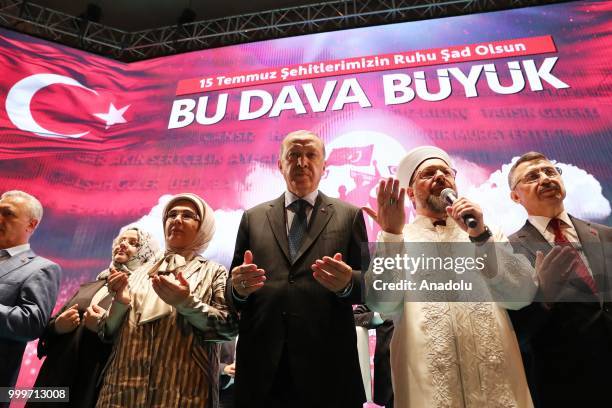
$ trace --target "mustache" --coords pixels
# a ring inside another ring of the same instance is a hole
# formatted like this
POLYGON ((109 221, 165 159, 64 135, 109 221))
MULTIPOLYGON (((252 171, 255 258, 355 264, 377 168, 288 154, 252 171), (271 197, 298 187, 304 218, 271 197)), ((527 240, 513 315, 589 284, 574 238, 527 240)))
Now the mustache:
POLYGON ((453 188, 453 185, 445 179, 441 179, 434 182, 435 183, 431 186, 430 191, 432 191, 435 189, 442 188, 446 188, 448 187, 453 188))
POLYGON ((553 190, 560 191, 560 185, 559 185, 556 183, 551 181, 544 184, 540 185, 538 189, 538 192, 544 192, 553 190))
POLYGON ((292 173, 310 173, 312 172, 310 168, 307 166, 296 166, 292 168, 292 173))

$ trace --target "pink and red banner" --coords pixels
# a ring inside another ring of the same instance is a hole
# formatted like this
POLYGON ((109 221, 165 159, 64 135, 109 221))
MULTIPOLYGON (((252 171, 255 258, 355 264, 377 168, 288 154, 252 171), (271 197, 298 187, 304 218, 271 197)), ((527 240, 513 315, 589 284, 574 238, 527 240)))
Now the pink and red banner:
MULTIPOLYGON (((312 129, 326 141, 327 166, 321 189, 328 195, 339 197, 359 206, 375 205, 375 189, 379 178, 392 176, 402 155, 412 147, 429 143, 445 149, 456 159, 460 192, 478 200, 485 209, 485 215, 511 232, 524 221, 524 213, 509 200, 505 176, 512 158, 530 150, 541 151, 564 166, 570 212, 577 216, 611 224, 609 199, 612 195, 612 172, 609 165, 612 110, 609 53, 612 43, 609 31, 612 3, 586 1, 325 33, 227 47, 126 64, 0 29, 0 190, 23 189, 42 199, 46 215, 32 242, 35 251, 61 263, 65 272, 59 304, 72 294, 79 283, 91 279, 110 262, 110 243, 121 226, 134 221, 159 229, 159 212, 166 195, 189 191, 202 195, 217 212, 217 235, 208 255, 228 264, 241 210, 282 193, 284 184, 276 168, 280 141, 288 132, 299 129, 312 129)), ((32 384, 39 363, 30 345, 19 384, 32 384)), ((375 225, 368 219, 369 233, 375 234, 375 225)))

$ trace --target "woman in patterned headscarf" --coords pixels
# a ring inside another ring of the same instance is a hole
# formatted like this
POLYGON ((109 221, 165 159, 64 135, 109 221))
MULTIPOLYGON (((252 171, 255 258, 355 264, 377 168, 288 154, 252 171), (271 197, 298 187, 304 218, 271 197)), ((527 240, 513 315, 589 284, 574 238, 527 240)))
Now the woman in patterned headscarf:
POLYGON ((218 371, 219 341, 228 340, 237 333, 237 319, 230 312, 224 297, 227 272, 224 267, 201 256, 214 235, 214 212, 198 195, 187 193, 174 196, 164 209, 163 216, 166 250, 159 261, 136 271, 132 280, 114 272, 109 278, 110 286, 117 294, 108 314, 103 319, 100 326, 103 337, 114 336, 116 340, 109 366, 105 375, 97 407, 163 407, 167 408, 216 407, 218 398, 218 371))
POLYGON ((95 281, 83 284, 77 292, 50 321, 38 344, 38 358, 46 357, 35 383, 35 387, 48 387, 53 386, 70 387, 70 403, 54 403, 62 407, 93 407, 96 403, 98 389, 96 384, 111 351, 111 346, 100 341, 98 334, 98 321, 111 303, 112 297, 107 286, 107 279, 112 272, 124 274, 129 277, 134 270, 149 261, 154 261, 155 254, 160 250, 150 234, 134 226, 129 226, 122 229, 119 235, 112 242, 112 260, 109 268, 100 273, 95 281))

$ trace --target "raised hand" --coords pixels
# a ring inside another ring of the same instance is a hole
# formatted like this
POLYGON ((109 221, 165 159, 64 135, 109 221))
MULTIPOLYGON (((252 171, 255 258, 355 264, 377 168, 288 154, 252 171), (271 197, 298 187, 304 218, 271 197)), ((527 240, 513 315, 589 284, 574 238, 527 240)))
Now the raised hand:
POLYGON ((540 289, 544 298, 544 302, 549 303, 553 303, 557 298, 561 290, 565 285, 571 273, 575 268, 577 261, 572 248, 565 246, 556 246, 545 255, 540 251, 536 251, 536 258, 535 267, 539 282, 540 289))
POLYGON ((405 188, 399 188, 399 180, 390 177, 388 180, 380 180, 379 187, 377 193, 377 212, 367 207, 361 207, 381 228, 384 231, 395 234, 401 234, 406 220, 404 205, 406 193, 405 188))
POLYGON ((172 306, 176 306, 186 300, 189 296, 191 292, 190 291, 189 284, 180 271, 174 280, 171 276, 165 276, 155 275, 151 278, 153 288, 160 298, 166 303, 172 306))
POLYGON ((336 253, 333 257, 325 256, 321 259, 317 259, 311 267, 313 271, 313 276, 316 281, 329 290, 333 292, 339 292, 345 289, 349 284, 352 278, 352 268, 343 261, 341 253, 336 253))
POLYGON ((111 273, 108 278, 107 282, 109 291, 116 293, 115 294, 115 300, 126 305, 130 303, 131 299, 130 292, 129 294, 128 277, 126 273, 120 272, 115 269, 111 269, 111 273))
POLYGON ((257 267, 257 265, 253 264, 253 256, 251 251, 248 250, 244 252, 243 264, 232 269, 231 274, 231 282, 236 293, 242 297, 246 297, 252 293, 262 288, 266 279, 265 272, 264 270, 257 267))

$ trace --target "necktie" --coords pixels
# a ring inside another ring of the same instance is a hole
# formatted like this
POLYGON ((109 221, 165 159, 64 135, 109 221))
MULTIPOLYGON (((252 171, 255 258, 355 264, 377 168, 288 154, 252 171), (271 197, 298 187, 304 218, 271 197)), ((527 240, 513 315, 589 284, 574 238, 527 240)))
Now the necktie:
POLYGON ((575 259, 577 260, 577 263, 575 271, 577 276, 584 281, 584 282, 590 289, 593 293, 597 293, 597 287, 593 278, 589 272, 588 269, 577 250, 573 247, 563 233, 561 226, 562 226, 562 222, 559 218, 554 218, 549 221, 549 226, 554 234, 555 238, 555 244, 563 246, 568 246, 573 249, 575 259))
POLYGON ((294 213, 293 221, 289 230, 288 238, 290 254, 292 260, 294 259, 301 245, 302 241, 307 229, 307 219, 306 210, 309 203, 302 199, 298 199, 289 205, 289 207, 294 213))

